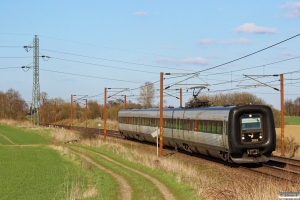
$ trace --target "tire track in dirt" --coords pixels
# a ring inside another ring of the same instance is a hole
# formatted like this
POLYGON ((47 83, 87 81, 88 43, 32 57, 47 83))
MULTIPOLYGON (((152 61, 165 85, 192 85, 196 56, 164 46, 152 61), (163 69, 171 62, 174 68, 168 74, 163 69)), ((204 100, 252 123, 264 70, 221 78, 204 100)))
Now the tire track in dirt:
POLYGON ((154 178, 149 175, 137 170, 127 166, 112 159, 106 156, 99 153, 97 153, 93 151, 78 147, 75 147, 89 152, 90 152, 103 158, 118 165, 122 166, 122 167, 132 171, 142 176, 150 181, 154 184, 167 200, 173 200, 177 199, 175 197, 169 190, 165 185, 155 178, 154 178))
POLYGON ((1 134, 0 135, 1 136, 10 142, 10 143, 14 144, 16 144, 9 139, 9 138, 1 134))
POLYGON ((99 169, 110 175, 117 181, 120 188, 120 190, 118 194, 119 199, 129 200, 132 199, 132 189, 126 180, 126 179, 110 170, 109 170, 98 164, 90 158, 83 154, 79 153, 78 153, 66 147, 69 151, 73 153, 78 155, 85 160, 95 166, 99 169))

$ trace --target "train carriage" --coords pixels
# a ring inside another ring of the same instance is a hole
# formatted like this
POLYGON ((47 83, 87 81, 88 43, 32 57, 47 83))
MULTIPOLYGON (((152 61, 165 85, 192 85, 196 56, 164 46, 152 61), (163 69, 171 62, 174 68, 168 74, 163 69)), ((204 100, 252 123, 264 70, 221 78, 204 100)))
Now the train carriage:
MULTIPOLYGON (((243 106, 231 106, 188 108, 165 108, 163 111, 163 145, 170 146, 176 148, 180 148, 190 152, 199 153, 219 158, 231 162, 240 163, 267 162, 272 153, 275 149, 276 136, 273 115, 271 110, 268 106, 258 105, 247 105, 243 106)), ((128 138, 137 139, 142 141, 155 142, 157 140, 150 135, 159 127, 159 108, 153 108, 149 109, 128 109, 119 111, 118 117, 119 123, 119 133, 128 138)))

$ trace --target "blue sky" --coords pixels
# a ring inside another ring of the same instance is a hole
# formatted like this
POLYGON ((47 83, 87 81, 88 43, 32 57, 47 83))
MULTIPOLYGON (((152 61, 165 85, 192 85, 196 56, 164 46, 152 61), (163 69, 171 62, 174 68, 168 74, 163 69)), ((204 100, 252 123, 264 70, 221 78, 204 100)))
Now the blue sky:
MULTIPOLYGON (((165 76, 164 87, 172 85, 167 93, 173 96, 165 96, 166 105, 179 107, 179 100, 173 97, 179 95, 178 88, 183 88, 183 103, 192 97, 192 90, 186 90, 195 85, 208 84, 210 91, 202 90, 202 94, 210 94, 234 92, 248 92, 253 93, 278 109, 280 104, 280 93, 271 88, 259 86, 257 82, 242 75, 257 75, 284 74, 285 82, 285 99, 294 99, 300 96, 300 69, 299 65, 300 47, 300 35, 278 45, 226 65, 221 65, 300 34, 300 2, 274 0, 256 1, 155 1, 101 1, 78 1, 13 1, 3 0, 0 4, 1 17, 0 22, 0 90, 4 92, 11 88, 17 90, 26 101, 30 102, 32 98, 33 72, 30 68, 26 73, 20 66, 32 66, 33 58, 33 51, 26 52, 23 46, 32 45, 33 37, 38 34, 40 55, 51 56, 48 60, 39 59, 40 76, 40 91, 48 94, 49 98, 60 97, 67 100, 71 94, 80 95, 89 95, 89 99, 103 103, 104 88, 129 88, 129 91, 120 93, 127 95, 129 100, 136 102, 139 92, 139 87, 147 81, 153 82, 158 90, 160 73, 190 73, 202 71, 198 76, 181 82, 192 75, 180 76, 165 76), (179 83, 183 85, 173 85, 179 83)), ((279 77, 261 77, 252 77, 279 89, 279 77)), ((108 90, 108 96, 117 93, 120 89, 108 90)))

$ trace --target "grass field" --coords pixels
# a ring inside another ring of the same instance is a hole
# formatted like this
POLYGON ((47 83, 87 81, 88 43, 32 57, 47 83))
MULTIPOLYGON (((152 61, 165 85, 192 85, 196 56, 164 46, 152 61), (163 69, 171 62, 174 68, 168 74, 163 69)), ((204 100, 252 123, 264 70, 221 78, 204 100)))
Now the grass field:
POLYGON ((292 116, 286 116, 284 117, 285 121, 285 124, 290 125, 300 125, 300 117, 292 116))
MULTIPOLYGON (((119 186, 114 177, 92 164, 87 162, 75 154, 68 151, 64 144, 66 142, 74 139, 78 139, 78 134, 74 132, 60 129, 55 129, 36 127, 27 127, 17 124, 19 127, 8 125, 0 124, 0 199, 74 199, 104 199, 111 200, 118 199, 120 194, 119 190, 119 186)), ((134 172, 110 162, 101 159, 97 156, 85 152, 85 155, 89 157, 102 166, 123 177, 128 182, 132 189, 132 199, 165 199, 160 192, 155 184, 134 172)), ((174 177, 166 175, 162 170, 156 177, 160 178, 177 197, 193 200, 198 198, 191 187, 176 182, 174 177)), ((108 155, 114 159, 125 163, 136 169, 142 168, 143 166, 124 161, 120 156, 113 155, 114 153, 97 148, 99 153, 108 155)), ((150 170, 149 176, 156 176, 155 171, 150 170)), ((74 145, 67 145, 70 147, 74 145)))
MULTIPOLYGON (((65 143, 78 138, 78 133, 67 130, 36 127, 18 128, 0 124, 0 199, 115 199, 119 198, 118 194, 120 186, 112 176, 92 163, 85 160, 77 154, 71 151, 83 146, 85 150, 80 152, 93 160, 97 164, 126 179, 132 190, 132 199, 169 199, 163 197, 157 189, 156 185, 150 182, 142 176, 121 165, 123 165, 157 179, 167 187, 177 199, 202 199, 203 196, 209 199, 276 199, 279 191, 299 191, 299 187, 291 184, 284 184, 280 181, 275 181, 268 178, 258 177, 239 173, 236 169, 216 164, 212 162, 204 162, 194 163, 195 157, 182 157, 176 153, 171 153, 159 158, 159 164, 157 164, 153 147, 121 140, 109 139, 104 142, 102 138, 90 140, 79 140, 80 144, 65 143), (117 162, 105 160, 100 154, 106 156, 117 162), (98 153, 99 155, 87 152, 88 149, 98 153)), ((293 125, 285 126, 285 137, 294 137, 300 140, 300 126, 293 125)), ((275 130, 280 134, 280 129, 275 130)))
POLYGON ((34 128, 31 130, 0 124, 0 199, 23 199, 21 200, 46 199, 114 199, 115 194, 112 190, 116 188, 111 186, 115 184, 111 177, 104 173, 81 162, 81 160, 58 151, 49 144, 49 130, 34 128), (108 183, 103 185, 103 182, 108 183))

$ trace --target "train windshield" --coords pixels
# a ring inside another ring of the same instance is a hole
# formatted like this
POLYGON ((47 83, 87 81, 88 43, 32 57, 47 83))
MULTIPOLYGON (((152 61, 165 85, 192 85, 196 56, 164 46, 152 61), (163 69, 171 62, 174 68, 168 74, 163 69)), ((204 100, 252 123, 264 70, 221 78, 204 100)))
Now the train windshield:
POLYGON ((242 123, 242 130, 248 130, 261 129, 261 116, 258 114, 244 114, 242 117, 241 121, 242 123))
POLYGON ((241 118, 241 138, 242 142, 248 142, 246 143, 253 142, 258 142, 262 141, 263 137, 264 137, 263 133, 262 124, 262 117, 260 114, 256 114, 250 113, 248 114, 244 114, 241 118))

